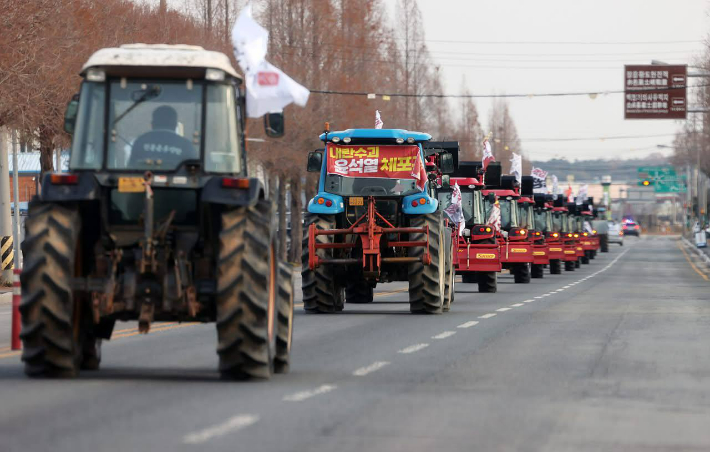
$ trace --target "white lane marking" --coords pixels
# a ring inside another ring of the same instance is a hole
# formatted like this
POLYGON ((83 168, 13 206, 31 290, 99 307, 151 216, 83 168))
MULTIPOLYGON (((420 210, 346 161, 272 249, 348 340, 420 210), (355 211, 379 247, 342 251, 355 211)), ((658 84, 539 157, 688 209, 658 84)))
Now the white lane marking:
POLYGON ((461 328, 463 329, 471 327, 476 325, 480 322, 476 321, 470 321, 466 322, 457 326, 457 328, 461 328))
POLYGON ((425 348, 429 346, 429 344, 427 343, 419 343, 421 344, 416 344, 405 348, 398 351, 397 353, 404 354, 410 354, 416 352, 425 348))
POLYGON ((534 301, 534 299, 527 299, 529 300, 524 300, 523 303, 529 303, 534 301))
POLYGON ((525 305, 522 303, 519 303, 511 305, 511 307, 519 307, 525 305))
POLYGON ((573 285, 571 284, 563 287, 566 289, 569 288, 573 285))
POLYGON ((505 308, 500 308, 495 311, 499 312, 503 312, 511 310, 511 308, 503 307, 505 308))
POLYGON ((493 313, 490 313, 477 317, 481 319, 487 319, 495 316, 498 314, 493 313))
POLYGON ((188 444, 199 444, 235 431, 240 430, 259 421, 259 416, 255 415, 239 415, 231 418, 225 422, 184 436, 183 443, 188 444))
POLYGON ((551 295, 551 293, 546 293, 548 294, 543 294, 542 297, 546 297, 551 295))
POLYGON ((452 336, 457 333, 454 331, 446 331, 434 336, 432 336, 432 339, 444 339, 452 336))
POLYGON ((561 292, 565 290, 566 289, 559 289, 554 292, 561 292))
POLYGON ((390 362, 382 361, 377 361, 367 366, 359 368, 353 372, 353 376, 364 376, 371 373, 376 371, 390 364, 390 362))
POLYGON ((298 402, 306 400, 315 396, 327 393, 337 388, 337 386, 333 385, 325 384, 313 390, 308 390, 299 392, 283 397, 282 401, 293 402, 298 402))
POLYGON ((541 296, 538 296, 534 297, 534 299, 540 299, 544 297, 541 296))

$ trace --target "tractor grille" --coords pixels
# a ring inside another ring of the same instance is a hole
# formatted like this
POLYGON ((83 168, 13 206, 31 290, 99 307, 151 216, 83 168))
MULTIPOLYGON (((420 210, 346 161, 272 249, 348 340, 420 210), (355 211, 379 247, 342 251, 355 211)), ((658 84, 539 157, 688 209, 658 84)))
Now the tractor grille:
MULTIPOLYGON (((375 201, 375 205, 377 212, 394 225, 397 226, 397 219, 399 212, 399 208, 401 204, 401 199, 387 199, 377 198, 375 201)), ((348 198, 345 200, 346 210, 346 214, 349 224, 353 224, 359 218, 367 212, 367 198, 364 198, 364 206, 350 206, 348 198)), ((377 224, 383 225, 380 219, 377 224)))

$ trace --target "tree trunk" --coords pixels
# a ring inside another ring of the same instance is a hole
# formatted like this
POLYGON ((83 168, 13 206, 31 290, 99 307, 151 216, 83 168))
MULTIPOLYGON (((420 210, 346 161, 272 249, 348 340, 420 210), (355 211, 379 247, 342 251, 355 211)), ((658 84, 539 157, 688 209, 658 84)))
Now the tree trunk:
POLYGON ((301 196, 302 186, 299 175, 291 179, 291 251, 290 262, 300 262, 301 252, 301 246, 303 230, 301 211, 302 213, 302 205, 301 196))
POLYGON ((53 172, 53 143, 51 137, 47 131, 40 127, 39 135, 40 153, 40 159, 41 171, 40 180, 42 180, 42 176, 47 172, 53 172))
POLYGON ((280 176, 278 180, 277 204, 278 206, 278 229, 279 233, 278 237, 279 249, 279 258, 284 261, 288 260, 287 232, 287 221, 286 188, 286 180, 284 176, 280 176))

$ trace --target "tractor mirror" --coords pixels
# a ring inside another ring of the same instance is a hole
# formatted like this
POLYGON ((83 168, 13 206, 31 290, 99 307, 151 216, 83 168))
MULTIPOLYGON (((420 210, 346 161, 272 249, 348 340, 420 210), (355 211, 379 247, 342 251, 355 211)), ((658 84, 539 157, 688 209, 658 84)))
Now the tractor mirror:
POLYGON ((447 189, 451 188, 450 187, 450 176, 448 175, 443 175, 442 178, 442 188, 447 189))
POLYGON ((313 152, 309 152, 308 156, 307 167, 308 172, 321 172, 323 153, 318 151, 313 152))
POLYGON ((65 110, 64 123, 64 128, 65 132, 71 135, 74 133, 75 125, 78 111, 79 99, 78 93, 72 97, 65 110))
POLYGON ((272 138, 279 138, 284 136, 285 130, 285 119, 282 111, 277 113, 269 113, 264 116, 264 126, 266 135, 272 138))
POLYGON ((452 154, 448 153, 440 154, 440 160, 441 172, 444 174, 450 174, 455 171, 454 164, 454 158, 452 154))

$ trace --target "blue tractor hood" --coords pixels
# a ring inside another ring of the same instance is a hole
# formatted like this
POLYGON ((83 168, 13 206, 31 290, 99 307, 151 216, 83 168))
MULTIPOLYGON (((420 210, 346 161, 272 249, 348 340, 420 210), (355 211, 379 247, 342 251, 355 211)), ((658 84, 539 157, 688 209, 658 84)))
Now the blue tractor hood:
MULTIPOLYGON (((393 140, 400 138, 406 141, 409 137, 413 138, 415 143, 424 142, 431 140, 432 136, 426 133, 411 131, 400 129, 346 129, 348 130, 330 132, 326 135, 330 141, 334 137, 338 137, 342 143, 343 138, 360 139, 374 139, 393 140)), ((319 136, 320 141, 325 141, 326 134, 324 133, 319 136)))

